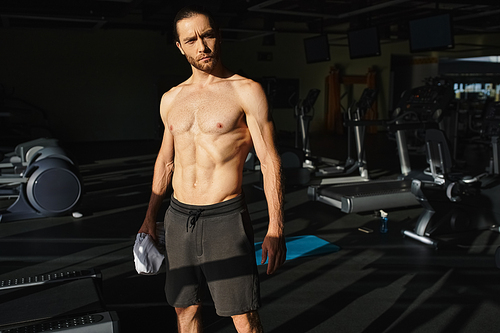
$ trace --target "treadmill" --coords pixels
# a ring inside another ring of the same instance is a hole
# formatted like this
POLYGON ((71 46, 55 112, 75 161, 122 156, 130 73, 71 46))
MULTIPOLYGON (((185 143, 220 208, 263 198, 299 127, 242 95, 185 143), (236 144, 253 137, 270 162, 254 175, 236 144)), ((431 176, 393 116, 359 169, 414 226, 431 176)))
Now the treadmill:
POLYGON ((404 93, 396 109, 392 120, 359 120, 354 124, 346 124, 352 126, 365 126, 376 125, 386 127, 390 132, 394 132, 401 166, 401 173, 396 179, 376 180, 328 185, 312 185, 308 187, 308 196, 310 200, 322 202, 340 209, 343 213, 354 213, 393 208, 416 206, 420 204, 411 190, 412 179, 418 177, 411 171, 406 136, 406 130, 437 128, 454 96, 453 87, 437 82, 408 90, 404 93))

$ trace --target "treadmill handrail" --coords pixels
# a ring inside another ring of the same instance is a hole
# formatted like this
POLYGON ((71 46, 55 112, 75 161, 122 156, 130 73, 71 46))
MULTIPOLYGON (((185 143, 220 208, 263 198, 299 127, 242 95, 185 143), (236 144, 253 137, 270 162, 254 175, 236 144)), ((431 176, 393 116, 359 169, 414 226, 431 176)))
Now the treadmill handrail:
POLYGON ((388 131, 393 132, 400 130, 420 129, 424 129, 439 128, 438 123, 432 122, 415 122, 401 123, 395 124, 397 123, 392 123, 388 120, 359 120, 357 121, 349 120, 344 121, 344 125, 353 127, 360 126, 384 126, 388 131))

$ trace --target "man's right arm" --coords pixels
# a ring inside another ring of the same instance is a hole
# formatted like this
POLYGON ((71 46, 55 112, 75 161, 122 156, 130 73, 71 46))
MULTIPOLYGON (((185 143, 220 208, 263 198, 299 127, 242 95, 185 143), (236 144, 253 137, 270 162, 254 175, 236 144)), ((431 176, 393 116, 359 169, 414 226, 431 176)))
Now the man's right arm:
POLYGON ((146 233, 152 236, 155 241, 157 241, 156 228, 156 221, 158 212, 167 193, 167 191, 170 185, 174 168, 174 146, 173 137, 168 129, 167 120, 166 122, 167 100, 167 93, 163 96, 160 107, 160 111, 163 122, 165 126, 165 130, 163 136, 162 144, 155 163, 152 187, 152 191, 146 215, 142 225, 138 232, 139 233, 146 233))

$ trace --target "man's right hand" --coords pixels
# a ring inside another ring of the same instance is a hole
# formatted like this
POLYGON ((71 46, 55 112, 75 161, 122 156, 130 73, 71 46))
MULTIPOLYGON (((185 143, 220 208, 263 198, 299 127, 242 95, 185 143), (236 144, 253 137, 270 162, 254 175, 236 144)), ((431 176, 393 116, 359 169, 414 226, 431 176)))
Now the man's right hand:
POLYGON ((156 244, 157 242, 158 244, 158 240, 156 232, 156 223, 155 221, 151 221, 145 220, 142 225, 138 232, 139 233, 145 233, 150 235, 156 244))

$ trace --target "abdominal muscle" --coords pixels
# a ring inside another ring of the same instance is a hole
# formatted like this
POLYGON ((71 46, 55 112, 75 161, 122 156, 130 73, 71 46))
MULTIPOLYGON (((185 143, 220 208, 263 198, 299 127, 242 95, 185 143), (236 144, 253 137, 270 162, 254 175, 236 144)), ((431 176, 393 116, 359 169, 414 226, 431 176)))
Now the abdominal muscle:
POLYGON ((229 138, 219 138, 222 142, 212 142, 205 137, 202 141, 185 145, 181 143, 176 145, 175 150, 184 152, 176 155, 174 163, 175 167, 173 175, 172 184, 174 192, 174 197, 181 202, 188 204, 199 205, 209 205, 225 201, 233 198, 239 195, 242 191, 243 165, 250 147, 248 140, 229 140, 229 138))

